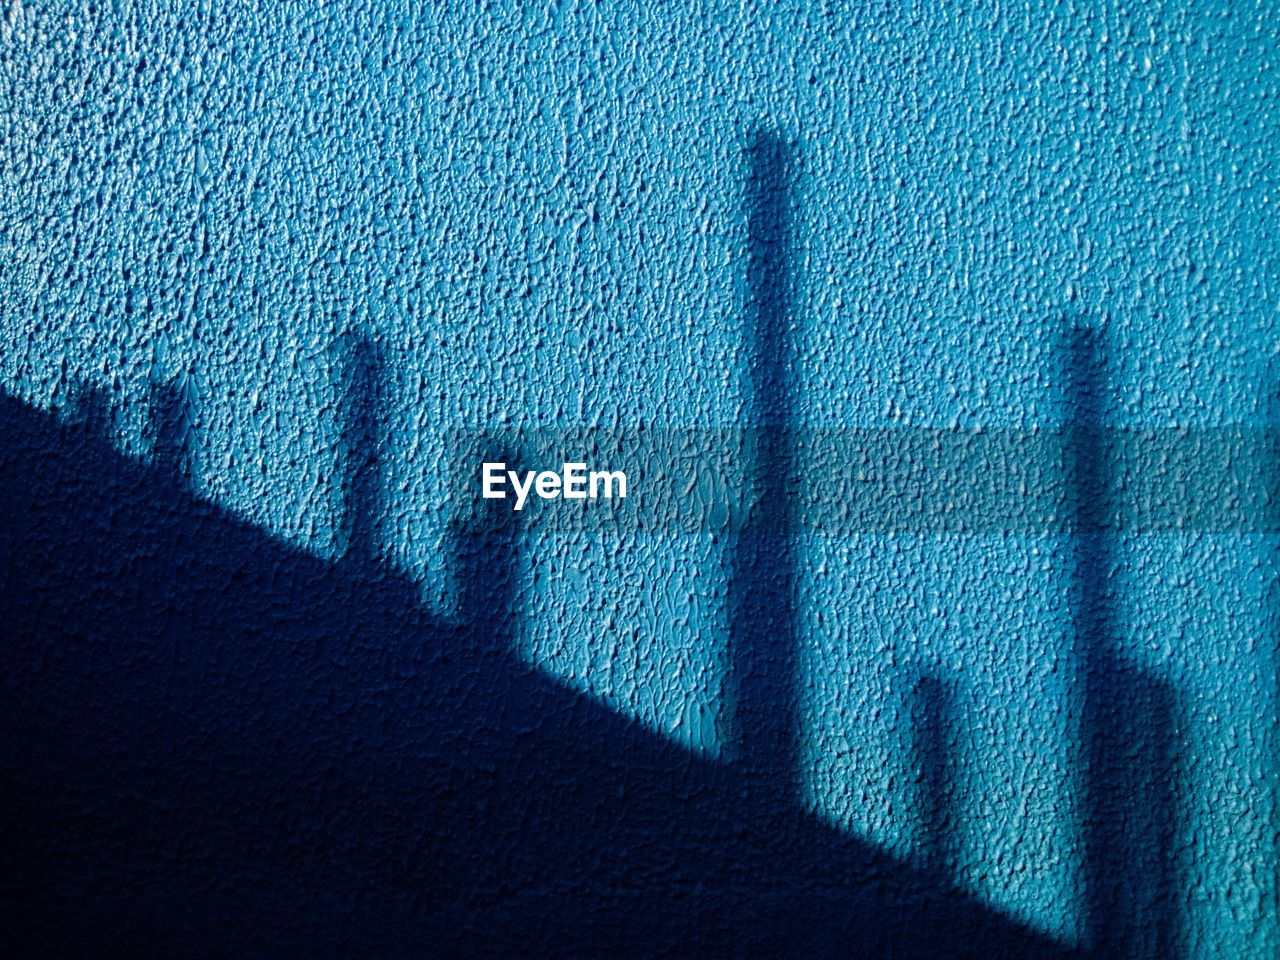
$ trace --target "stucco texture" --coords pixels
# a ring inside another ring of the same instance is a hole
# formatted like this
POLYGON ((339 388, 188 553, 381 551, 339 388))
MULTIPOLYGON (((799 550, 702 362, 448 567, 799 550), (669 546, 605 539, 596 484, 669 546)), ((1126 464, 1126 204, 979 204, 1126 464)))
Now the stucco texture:
POLYGON ((7 956, 984 957, 1259 958, 1280 956, 1277 577, 1280 278, 1276 230, 1280 12, 1272 2, 731 4, 67 3, 6 0, 0 19, 0 934, 7 956), (477 498, 480 460, 539 467, 579 458, 629 468, 634 493, 622 503, 540 503, 525 516, 477 498))

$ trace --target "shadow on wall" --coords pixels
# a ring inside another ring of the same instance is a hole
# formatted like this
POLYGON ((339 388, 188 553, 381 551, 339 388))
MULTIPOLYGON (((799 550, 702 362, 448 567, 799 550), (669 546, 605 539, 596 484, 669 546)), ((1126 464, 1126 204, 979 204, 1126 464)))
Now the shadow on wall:
POLYGON ((729 631, 730 689, 735 711, 735 749, 748 793, 763 820, 788 819, 794 798, 800 796, 799 717, 796 689, 798 668, 795 602, 796 546, 790 532, 788 479, 794 472, 792 448, 794 351, 791 334, 794 265, 791 239, 796 171, 795 147, 774 133, 759 133, 748 147, 750 177, 746 194, 749 251, 745 289, 748 337, 747 354, 755 446, 750 467, 750 496, 757 521, 740 533, 729 563, 729 631))
POLYGON ((1077 664, 1082 676, 1084 771, 1084 837, 1087 941, 1097 956, 1141 960, 1184 956, 1177 906, 1181 895, 1176 859, 1177 819, 1182 806, 1176 745, 1181 735, 1180 711, 1174 688, 1119 652, 1113 578, 1118 568, 1114 550, 1118 512, 1108 468, 1114 461, 1103 425, 1106 356, 1098 330, 1081 324, 1070 331, 1068 380, 1076 427, 1068 458, 1076 531, 1075 580, 1072 601, 1077 634, 1077 664))
MULTIPOLYGON (((732 634, 741 753, 731 762, 697 756, 537 672, 513 651, 518 560, 512 512, 480 513, 453 529, 449 549, 462 600, 455 619, 424 611, 414 584, 375 551, 381 487, 378 430, 384 378, 376 345, 355 338, 348 347, 344 452, 349 551, 335 564, 296 550, 182 487, 183 390, 157 390, 156 435, 169 461, 145 465, 117 454, 103 434, 100 403, 63 418, 0 397, 0 621, 3 625, 0 767, 4 793, 3 930, 16 955, 447 956, 1069 957, 1076 953, 965 894, 950 879, 942 852, 925 865, 904 862, 809 815, 796 790, 794 551, 786 537, 745 539, 734 556, 732 634)), ((1111 662, 1086 652, 1091 707, 1091 922, 1100 943, 1133 945, 1166 922, 1145 920, 1165 881, 1158 869, 1129 888, 1134 863, 1164 863, 1166 834, 1160 822, 1133 831, 1129 804, 1140 791, 1143 814, 1165 777, 1166 703, 1111 662), (1143 915, 1133 938, 1125 921, 1143 915)), ((750 151, 751 304, 755 409, 762 426, 756 487, 768 503, 785 478, 790 387, 788 214, 795 148, 763 133, 750 151)), ((919 749, 940 758, 944 698, 926 687, 919 749)), ((931 760, 929 816, 946 823, 949 766, 931 760)), ((1085 611, 1084 647, 1104 646, 1107 616, 1085 611)), ((1082 554, 1079 592, 1092 596, 1106 573, 1082 554)))
POLYGON ((917 813, 921 826, 921 845, 926 863, 936 870, 949 874, 956 869, 956 826, 953 813, 956 787, 956 738, 958 731, 956 699, 952 684, 938 672, 924 671, 917 679, 912 691, 911 728, 913 732, 912 750, 918 778, 919 794, 917 813))

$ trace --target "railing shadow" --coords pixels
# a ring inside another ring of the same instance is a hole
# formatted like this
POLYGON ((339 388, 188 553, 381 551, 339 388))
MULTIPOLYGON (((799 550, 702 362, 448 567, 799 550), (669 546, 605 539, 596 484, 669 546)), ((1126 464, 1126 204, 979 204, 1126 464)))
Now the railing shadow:
POLYGON ((452 538, 452 562, 466 588, 457 621, 421 609, 413 585, 386 563, 326 562, 281 542, 172 483, 171 471, 125 458, 81 428, 7 398, 0 400, 3 593, 2 766, 7 830, 3 915, 9 942, 23 954, 259 955, 266 953, 511 956, 621 955, 932 956, 943 943, 951 956, 1056 956, 1068 952, 1011 919, 960 895, 943 879, 824 826, 791 802, 785 813, 760 802, 737 767, 697 757, 534 671, 510 652, 518 558, 509 514, 479 518, 452 538))
MULTIPOLYGON (((344 560, 328 562, 269 535, 197 495, 182 481, 181 403, 157 401, 157 450, 180 451, 157 465, 122 456, 86 422, 74 423, 0 396, 0 632, 0 771, 6 824, 0 909, 14 955, 619 956, 1055 958, 1075 952, 958 889, 943 863, 909 863, 817 819, 799 801, 794 555, 787 531, 791 255, 788 249, 794 148, 765 132, 749 152, 754 410, 762 435, 755 457, 763 525, 735 551, 731 621, 741 751, 727 763, 692 753, 535 670, 515 653, 520 550, 512 513, 479 511, 451 534, 446 559, 460 585, 457 617, 425 609, 413 582, 378 549, 383 476, 377 426, 386 373, 374 342, 348 344, 343 471, 350 545, 344 560)), ((928 775, 941 798, 948 771, 940 759, 928 775)), ((929 740, 945 717, 921 728, 929 740)))

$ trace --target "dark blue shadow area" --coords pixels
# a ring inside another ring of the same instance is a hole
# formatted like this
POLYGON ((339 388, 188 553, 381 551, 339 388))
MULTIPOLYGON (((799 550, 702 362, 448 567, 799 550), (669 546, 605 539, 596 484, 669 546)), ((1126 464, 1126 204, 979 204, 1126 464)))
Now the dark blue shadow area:
POLYGON ((727 765, 693 755, 534 671, 511 652, 514 531, 493 517, 456 532, 452 553, 465 598, 461 618, 445 621, 422 610, 414 586, 388 565, 370 560, 327 563, 285 544, 171 484, 172 471, 122 457, 90 431, 5 397, 0 403, 0 472, 3 652, 4 930, 17 955, 698 956, 1054 957, 1069 951, 959 893, 940 872, 910 866, 825 826, 774 791, 761 798, 748 789, 778 766, 773 758, 727 765))
MULTIPOLYGON (((325 562, 261 531, 184 489, 177 461, 146 464, 118 455, 103 434, 101 403, 64 418, 0 397, 0 623, 3 629, 0 770, 4 798, 3 937, 13 956, 899 957, 1055 958, 1075 952, 962 893, 938 862, 908 863, 830 827, 802 808, 796 773, 794 550, 785 536, 744 540, 734 555, 731 621, 741 751, 731 763, 698 756, 539 673, 513 651, 518 554, 511 513, 483 514, 453 530, 448 553, 462 600, 456 619, 425 611, 413 582, 377 554, 381 361, 373 344, 350 343, 343 457, 349 546, 342 561, 325 562)), ((780 511, 790 452, 777 440, 790 417, 788 218, 792 148, 766 134, 751 149, 753 379, 761 427, 757 491, 780 511)), ((157 390, 155 448, 169 458, 184 457, 182 390, 157 390)), ((950 772, 940 748, 922 742, 940 820, 950 772)), ((922 739, 938 738, 948 721, 941 692, 927 689, 922 739)))

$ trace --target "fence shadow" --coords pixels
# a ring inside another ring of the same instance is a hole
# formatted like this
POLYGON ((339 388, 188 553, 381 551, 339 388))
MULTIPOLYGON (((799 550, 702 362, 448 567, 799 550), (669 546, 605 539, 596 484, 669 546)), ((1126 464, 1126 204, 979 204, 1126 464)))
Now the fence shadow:
MULTIPOLYGON (((191 492, 175 462, 144 463, 119 455, 99 428, 101 411, 63 418, 0 395, 0 631, 0 780, 6 801, 2 907, 6 940, 17 955, 619 956, 1058 958, 1075 952, 966 894, 949 879, 944 858, 910 864, 807 813, 796 790, 794 555, 786 538, 762 536, 735 551, 731 624, 741 753, 727 762, 695 755, 533 669, 513 652, 520 555, 511 513, 480 512, 455 528, 447 548, 461 598, 457 617, 424 610, 414 584, 375 548, 382 480, 376 431, 384 374, 373 343, 351 343, 344 455, 349 551, 330 563, 275 538, 191 492)), ((755 406, 765 429, 757 457, 760 496, 777 502, 790 452, 781 444, 790 414, 788 212, 793 148, 763 133, 750 152, 755 406)), ((1162 850, 1158 825, 1133 839, 1107 806, 1132 791, 1134 773, 1104 765, 1112 749, 1098 730, 1102 774, 1091 809, 1102 820, 1089 844, 1100 879, 1135 845, 1162 850)), ((1131 738, 1161 725, 1126 699, 1135 693, 1100 667, 1093 699, 1123 706, 1117 737, 1131 738)), ((165 389, 157 401, 157 450, 183 457, 181 391, 165 389)), ((941 747, 920 743, 937 798, 949 789, 941 747)), ((1094 911, 1103 934, 1146 903, 1140 897, 1094 911)), ((923 739, 942 734, 941 694, 925 689, 923 739)), ((1152 754, 1145 778, 1159 780, 1161 755, 1152 754)), ((1082 586, 1102 574, 1082 566, 1082 586)))
POLYGON ((0 400, 4 648, 0 777, 6 799, 3 909, 8 941, 28 954, 248 955, 283 952, 500 956, 660 955, 839 956, 1062 956, 1068 951, 956 891, 941 874, 910 866, 823 825, 777 792, 762 800, 739 767, 695 756, 532 670, 511 652, 516 542, 506 514, 480 518, 454 535, 450 553, 463 586, 463 616, 449 620, 422 610, 414 586, 384 561, 326 562, 291 547, 173 484, 171 469, 121 457, 99 436, 7 397, 0 400))

